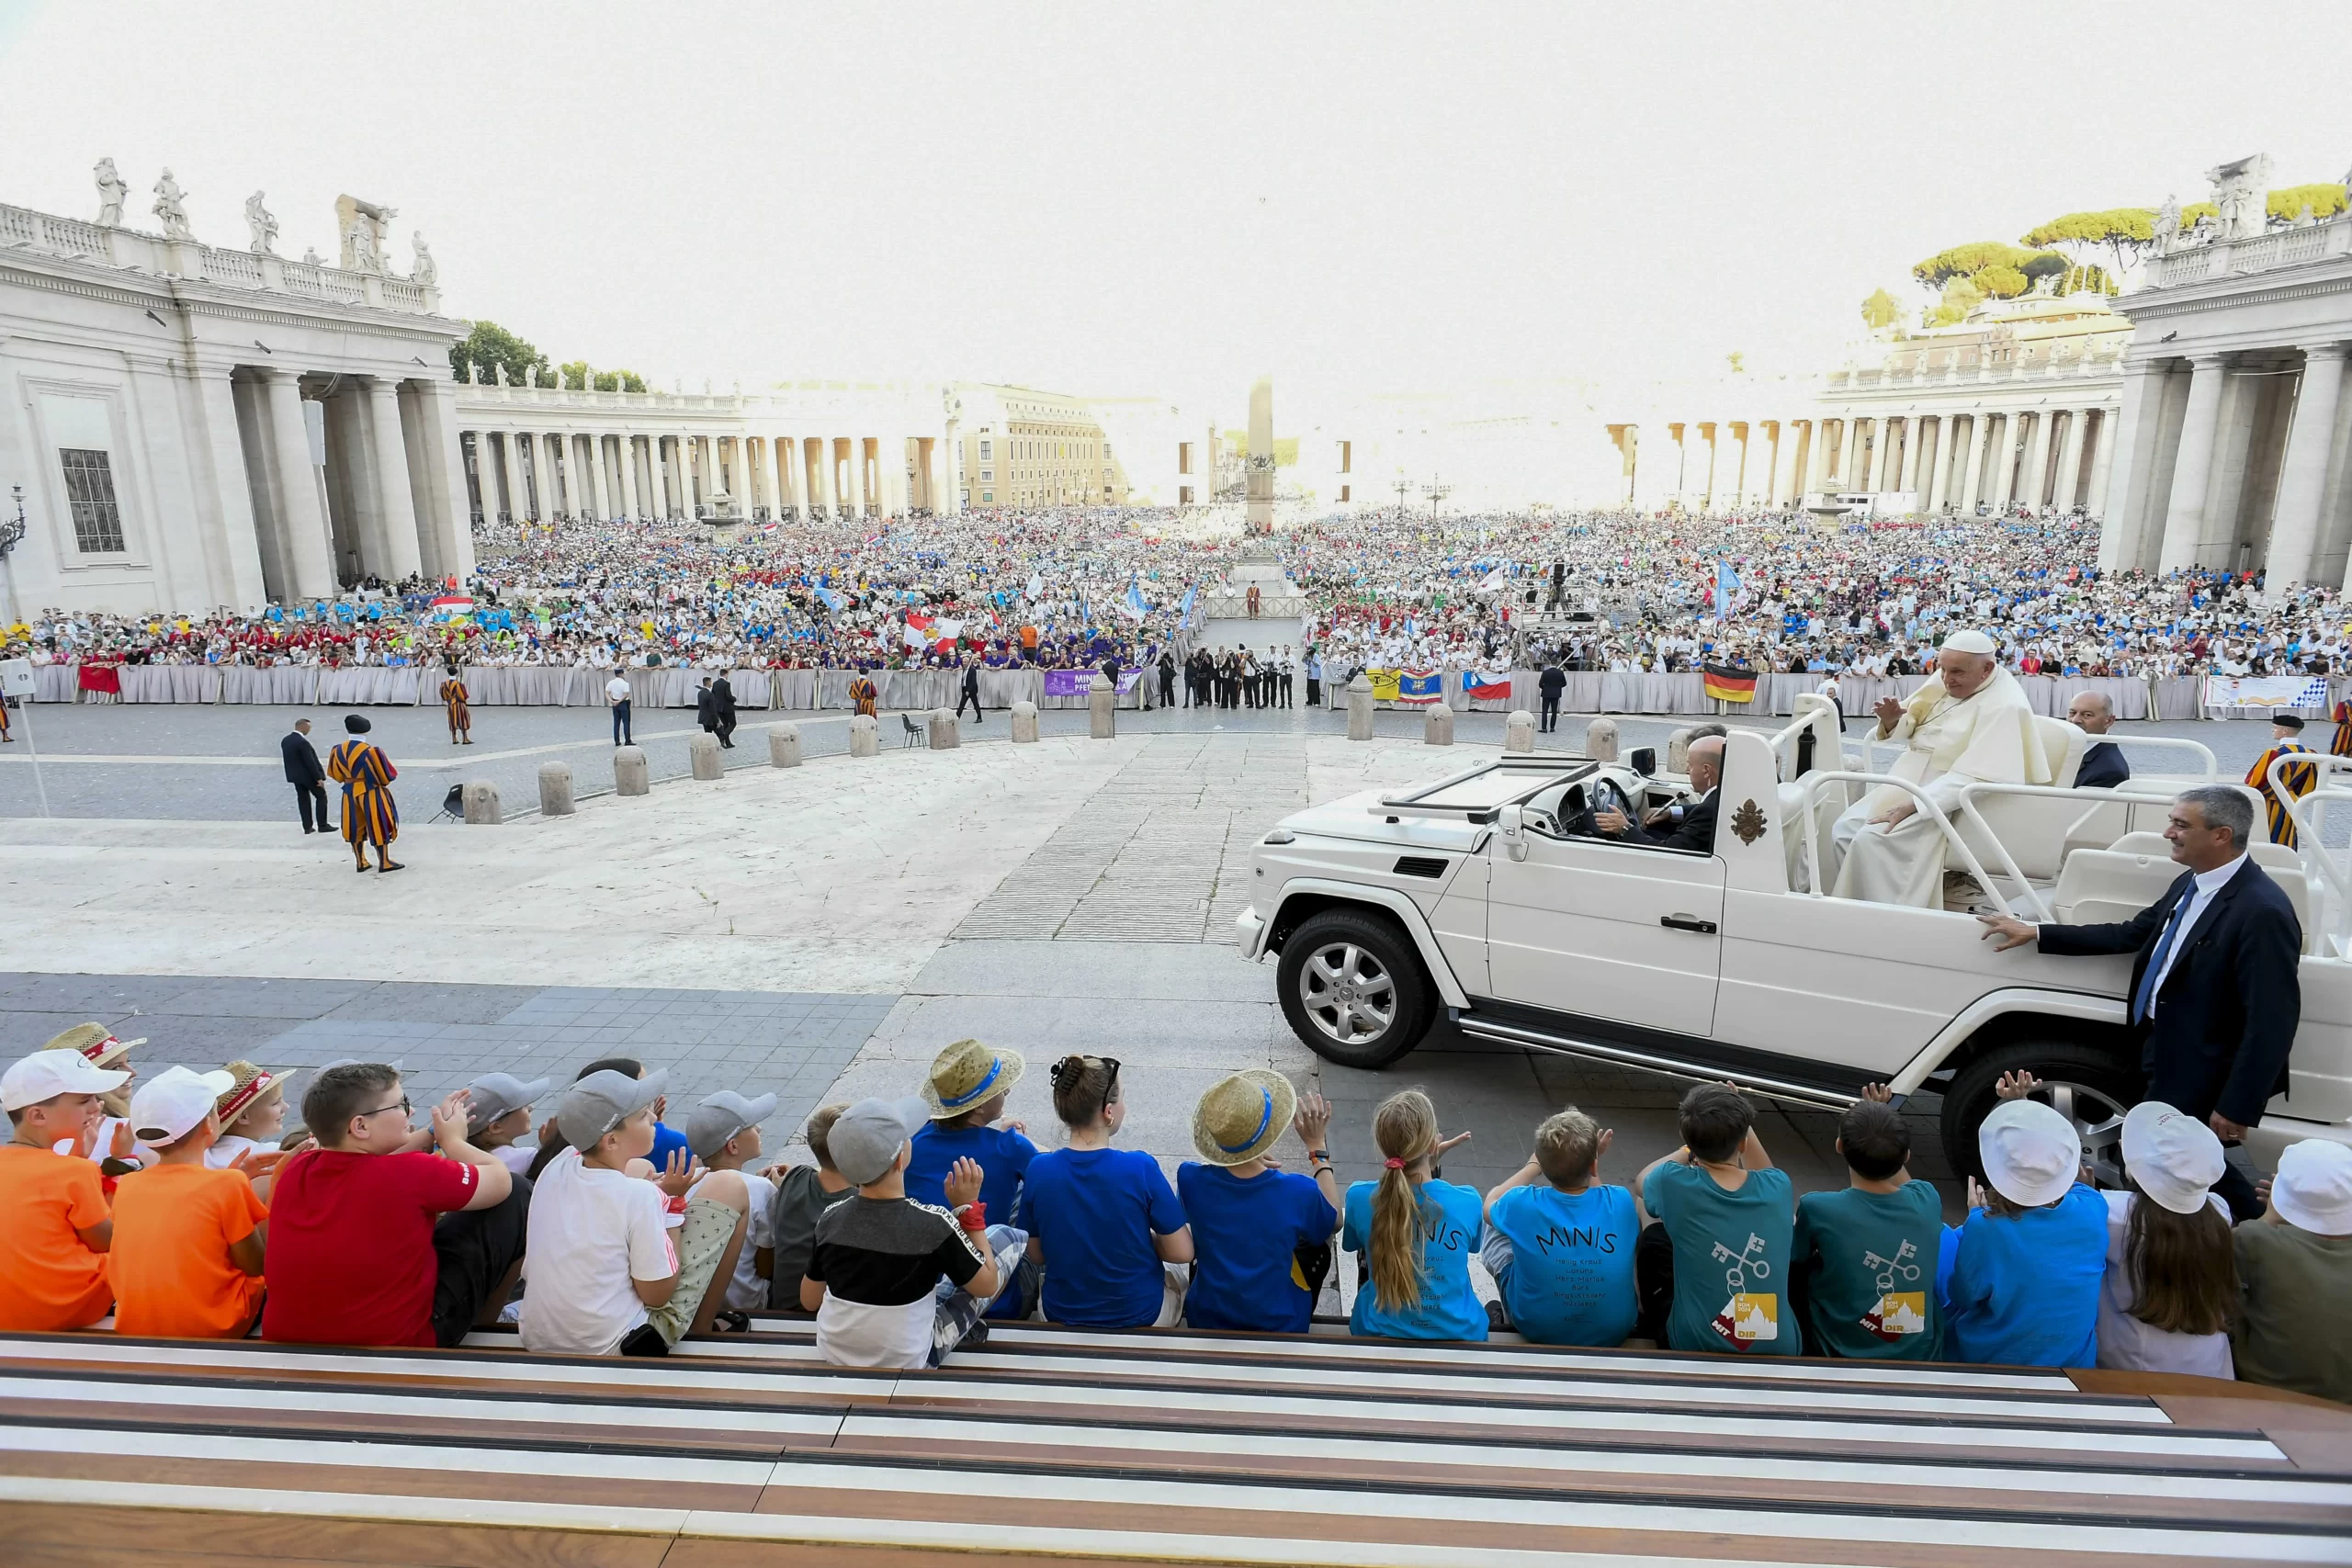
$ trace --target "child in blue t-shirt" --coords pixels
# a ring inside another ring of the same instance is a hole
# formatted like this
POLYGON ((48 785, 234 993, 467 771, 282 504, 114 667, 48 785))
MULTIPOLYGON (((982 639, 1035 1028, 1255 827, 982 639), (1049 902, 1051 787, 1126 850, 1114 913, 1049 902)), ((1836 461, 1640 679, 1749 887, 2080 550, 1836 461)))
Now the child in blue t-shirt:
POLYGON ((1038 1155, 1027 1169, 1016 1226, 1028 1233, 1027 1258, 1043 1270, 1042 1306, 1046 1319, 1095 1329, 1172 1325, 1182 1311, 1185 1280, 1180 1266, 1194 1259, 1193 1240, 1183 1212, 1156 1158, 1108 1146, 1125 1118, 1115 1059, 1069 1055, 1057 1063, 1051 1074, 1056 1111, 1068 1130, 1066 1147, 1038 1155))
POLYGON ((1327 1145, 1330 1111, 1319 1093, 1300 1097, 1283 1074, 1253 1068, 1223 1079, 1204 1095, 1193 1120, 1193 1140, 1205 1163, 1187 1162, 1179 1168, 1176 1189, 1198 1253, 1184 1306, 1187 1325, 1203 1329, 1306 1332, 1331 1258, 1330 1241, 1339 1224, 1339 1189, 1327 1145), (1266 1159, 1285 1129, 1294 1127, 1306 1149, 1312 1178, 1272 1168, 1266 1159))
POLYGON ((1673 1284, 1667 1343, 1672 1349, 1792 1356, 1802 1354, 1802 1334, 1785 1299, 1793 1216, 1792 1187, 1787 1174, 1776 1168, 1754 1131, 1752 1109, 1737 1090, 1724 1084, 1701 1083, 1686 1093, 1677 1111, 1685 1146, 1647 1167, 1637 1184, 1643 1208, 1663 1225, 1672 1249, 1673 1284))
MULTIPOLYGON (((916 1202, 944 1207, 944 1184, 959 1159, 974 1159, 984 1174, 980 1205, 996 1224, 1011 1224, 1018 1210, 1025 1177, 1038 1152, 1020 1122, 1001 1122, 1009 1094, 1023 1075, 1025 1064, 1018 1053, 967 1038, 945 1047, 935 1059, 922 1093, 933 1111, 932 1120, 912 1138, 910 1164, 904 1175, 907 1196, 916 1202)), ((1025 1316, 1036 1299, 1034 1272, 1025 1267, 989 1308, 990 1317, 1014 1319, 1025 1316)))
POLYGON ((1489 1309, 1490 1323, 1499 1316, 1529 1339, 1549 1344, 1613 1347, 1623 1344, 1638 1316, 1634 1256, 1640 1228, 1635 1202, 1629 1189, 1598 1183, 1598 1167, 1614 1134, 1573 1106, 1550 1117, 1536 1128, 1534 1152, 1520 1171, 1488 1193, 1485 1203, 1487 1235, 1481 1256, 1500 1291, 1499 1313, 1489 1309))
POLYGON ((1990 1190, 1970 1180, 1971 1212, 1962 1226, 1945 1231, 1939 1283, 1945 1303, 1949 1356, 1968 1362, 2070 1368, 2096 1364, 2096 1326, 2108 1245, 2108 1204, 2098 1191, 2079 1180, 2082 1148, 2071 1121, 2048 1105, 2022 1098, 2035 1084, 2022 1074, 2000 1086, 2004 1100, 1979 1127, 1979 1154, 1990 1190))
POLYGON ((1388 1098, 1375 1111, 1373 1133, 1386 1167, 1378 1181, 1352 1183, 1345 1195, 1342 1246, 1359 1257, 1359 1284, 1350 1319, 1351 1334, 1403 1338, 1485 1340, 1489 1325, 1471 1283, 1469 1258, 1481 1245, 1480 1198, 1475 1189, 1437 1179, 1436 1165, 1444 1151, 1470 1135, 1441 1138, 1433 1105, 1420 1090, 1408 1090, 1388 1098))

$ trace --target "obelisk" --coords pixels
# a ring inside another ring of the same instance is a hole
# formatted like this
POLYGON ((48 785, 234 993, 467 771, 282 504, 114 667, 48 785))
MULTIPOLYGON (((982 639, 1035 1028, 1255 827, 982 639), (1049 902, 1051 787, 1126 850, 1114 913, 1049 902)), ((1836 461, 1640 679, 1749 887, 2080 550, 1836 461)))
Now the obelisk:
POLYGON ((1246 483, 1245 536, 1265 536, 1272 533, 1276 466, 1270 378, 1262 377, 1254 381, 1250 397, 1246 483))

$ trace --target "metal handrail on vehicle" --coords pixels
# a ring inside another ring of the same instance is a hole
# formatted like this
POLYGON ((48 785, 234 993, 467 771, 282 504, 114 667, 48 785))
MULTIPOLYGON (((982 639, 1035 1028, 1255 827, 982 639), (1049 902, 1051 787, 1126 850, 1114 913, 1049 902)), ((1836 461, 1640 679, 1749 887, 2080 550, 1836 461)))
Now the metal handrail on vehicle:
POLYGON ((2352 953, 2352 849, 2341 862, 2323 841, 2326 807, 2338 802, 2352 803, 2352 790, 2334 785, 2336 776, 2352 774, 2352 759, 2324 753, 2290 752, 2275 758, 2266 775, 2276 798, 2282 801, 2297 833, 2299 857, 2308 872, 2316 871, 2332 905, 2335 919, 2325 931, 2336 957, 2352 953), (2317 774, 2312 790, 2300 796, 2293 795, 2284 787, 2284 769, 2301 765, 2314 765, 2317 774))
POLYGON ((1946 840, 1948 851, 1958 851, 1967 874, 1974 878, 1988 897, 1999 901, 2000 896, 1978 858, 1943 812, 1918 784, 1891 776, 1839 770, 1807 773, 1799 783, 1804 787, 1800 805, 1803 813, 1809 897, 1828 897, 1822 885, 1815 799, 1819 785, 1831 783, 1860 783, 1874 788, 1891 786, 1913 795, 1921 812, 1934 821, 1946 840))
MULTIPOLYGON (((2129 780, 2115 787, 2040 785, 1979 781, 1962 785, 1959 810, 1980 829, 1997 852, 2002 873, 2022 888, 2044 923, 2057 923, 2052 908, 2023 872, 2002 837, 1975 804, 1979 795, 2090 800, 2093 804, 2067 828, 2068 837, 2104 807, 2118 804, 2169 804, 2174 794, 2131 790, 2130 785, 2137 781, 2129 780)), ((1997 899, 2001 895, 1987 889, 1997 899)))
POLYGON ((1827 697, 1816 692, 1798 694, 1792 705, 1793 722, 1770 735, 1769 742, 1782 765, 1783 777, 1795 777, 1797 742, 1812 726, 1812 713, 1819 708, 1826 708, 1842 723, 1842 710, 1827 697))

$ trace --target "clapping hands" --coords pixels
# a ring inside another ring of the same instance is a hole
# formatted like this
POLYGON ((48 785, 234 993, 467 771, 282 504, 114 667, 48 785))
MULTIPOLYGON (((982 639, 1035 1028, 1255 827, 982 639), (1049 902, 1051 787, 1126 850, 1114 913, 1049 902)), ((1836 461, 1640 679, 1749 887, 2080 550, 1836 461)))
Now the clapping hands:
POLYGON ((944 1196, 951 1210, 959 1210, 978 1200, 984 1183, 984 1171, 980 1165, 968 1156, 956 1160, 943 1183, 944 1196))

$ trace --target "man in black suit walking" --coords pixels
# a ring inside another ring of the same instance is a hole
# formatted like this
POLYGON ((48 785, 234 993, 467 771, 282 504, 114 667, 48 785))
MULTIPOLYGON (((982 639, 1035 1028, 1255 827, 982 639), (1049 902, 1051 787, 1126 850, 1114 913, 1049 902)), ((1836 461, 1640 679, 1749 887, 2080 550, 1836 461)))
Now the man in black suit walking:
POLYGON ((963 661, 959 689, 959 699, 954 715, 960 720, 967 703, 971 706, 976 725, 985 722, 979 696, 979 665, 978 657, 967 655, 963 661))
POLYGON ((737 728, 737 705, 727 671, 721 670, 711 690, 713 719, 713 731, 722 748, 732 749, 732 735, 737 728))
POLYGON ((306 717, 296 719, 292 731, 280 739, 286 778, 295 788, 304 834, 333 832, 324 784, 325 772, 309 736, 311 722, 306 717))
MULTIPOLYGON (((2066 954, 2134 953, 2129 1021, 2142 1046, 2143 1097, 2207 1121, 2225 1145, 2241 1143, 2269 1099, 2287 1088, 2289 1056, 2300 1020, 2301 925, 2284 892, 2247 853, 2254 822, 2251 800, 2237 788, 2213 785, 2190 789, 2176 798, 2165 833, 2184 873, 2159 900, 2129 921, 2090 925, 2033 924, 2002 916, 1978 917, 2004 950, 2037 941, 2042 953, 2066 954)), ((2263 1213, 2248 1177, 2233 1163, 2215 1186, 2240 1222, 2263 1213)))

